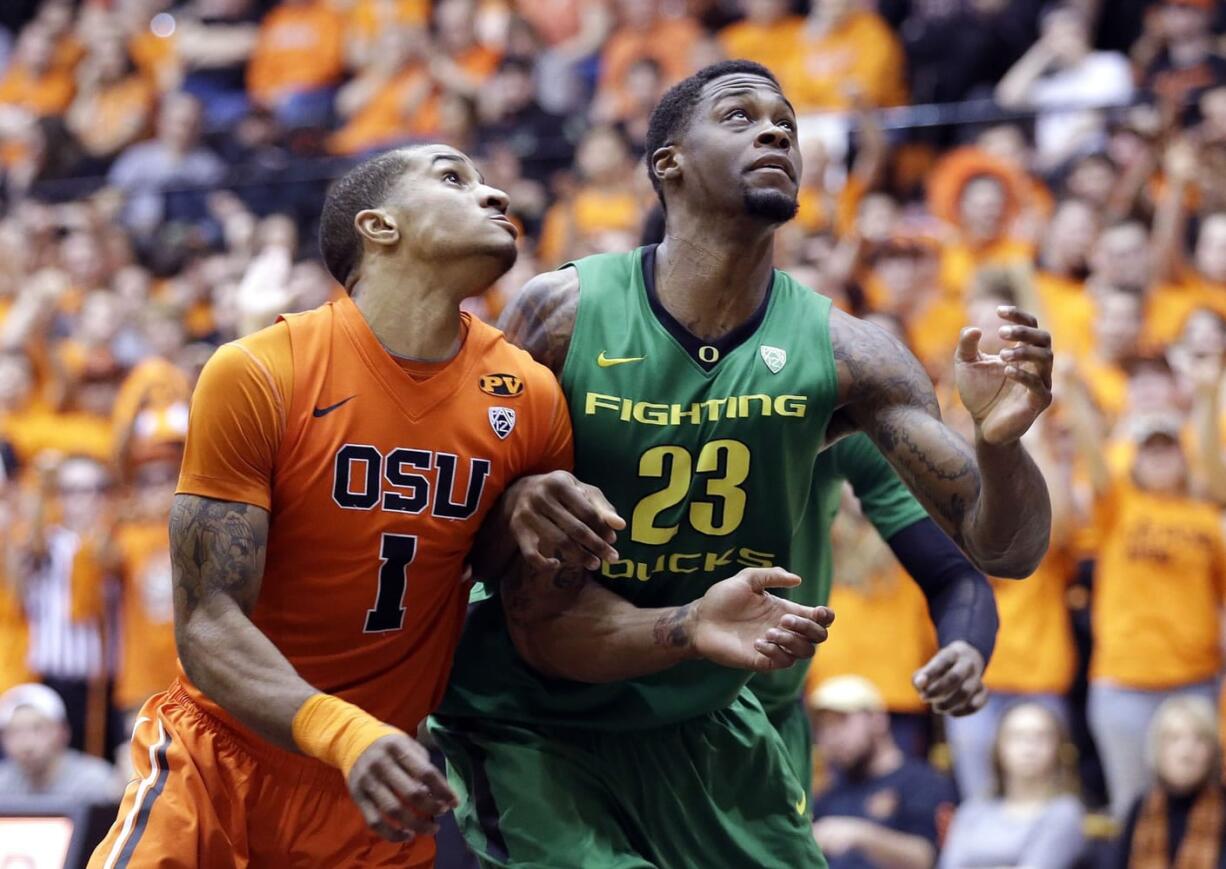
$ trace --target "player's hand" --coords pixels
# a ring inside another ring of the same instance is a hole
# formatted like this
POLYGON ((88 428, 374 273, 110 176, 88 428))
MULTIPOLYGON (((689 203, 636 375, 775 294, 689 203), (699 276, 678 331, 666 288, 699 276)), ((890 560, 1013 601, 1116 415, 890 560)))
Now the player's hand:
POLYGON ((734 576, 713 585, 695 605, 693 644, 698 655, 721 665, 740 669, 763 671, 787 668, 799 660, 812 658, 817 645, 828 639, 827 629, 834 619, 834 613, 826 607, 806 607, 769 593, 766 589, 798 586, 801 578, 780 568, 747 568, 734 576))
POLYGON ((352 797, 359 808, 367 825, 385 839, 398 842, 407 842, 419 835, 427 835, 438 831, 436 817, 456 807, 458 801, 443 775, 431 763, 426 748, 406 734, 398 732, 377 739, 358 758, 350 770, 347 783, 352 797))
POLYGON ((970 413, 981 436, 987 443, 1001 445, 1016 442, 1051 403, 1053 357, 1050 333, 1038 328, 1035 317, 1013 306, 1000 306, 997 314, 1009 324, 1000 327, 1000 337, 1014 343, 1004 348, 999 355, 984 354, 978 349, 982 332, 976 328, 962 329, 955 357, 955 378, 962 403, 970 413))
POLYGON ((598 488, 583 483, 565 471, 555 471, 547 474, 523 478, 508 488, 507 497, 511 499, 510 528, 520 551, 530 568, 537 570, 555 569, 564 564, 580 565, 589 570, 599 570, 602 561, 616 561, 619 556, 612 544, 616 541, 616 532, 627 526, 598 488))
POLYGON ((944 647, 926 664, 915 673, 912 681, 922 698, 936 713, 957 716, 969 715, 981 709, 987 701, 988 692, 982 681, 986 663, 979 651, 964 641, 957 640, 944 647))

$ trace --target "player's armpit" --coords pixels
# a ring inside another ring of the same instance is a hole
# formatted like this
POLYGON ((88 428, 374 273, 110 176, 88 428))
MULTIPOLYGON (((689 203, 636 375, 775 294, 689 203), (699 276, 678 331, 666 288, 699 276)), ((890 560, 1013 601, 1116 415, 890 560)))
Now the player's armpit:
POLYGON ((279 746, 293 750, 292 722, 296 711, 316 690, 298 676, 289 662, 249 618, 260 591, 267 546, 269 515, 265 509, 244 503, 220 501, 193 495, 176 495, 170 518, 170 534, 174 589, 176 644, 185 672, 198 688, 246 725, 279 746))
POLYGON ((978 436, 974 448, 942 422, 931 381, 915 357, 897 340, 872 324, 837 312, 831 315, 830 328, 839 381, 840 409, 836 415, 844 425, 867 433, 925 508, 981 569, 992 575, 1007 577, 1028 576, 1045 553, 1050 533, 1050 504, 1043 476, 1018 441, 995 445, 978 436))
POLYGON ((536 361, 548 367, 555 375, 560 376, 564 364, 577 317, 579 294, 579 280, 577 271, 571 267, 545 273, 530 279, 505 308, 498 325, 510 342, 528 351, 536 361))

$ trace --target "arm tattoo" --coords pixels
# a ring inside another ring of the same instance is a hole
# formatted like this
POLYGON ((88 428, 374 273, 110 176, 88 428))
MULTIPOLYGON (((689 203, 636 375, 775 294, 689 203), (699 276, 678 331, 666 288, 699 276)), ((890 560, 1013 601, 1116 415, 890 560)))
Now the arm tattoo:
POLYGON ((183 624, 201 602, 214 595, 224 595, 234 600, 244 613, 250 614, 259 593, 267 547, 268 513, 263 509, 243 503, 227 502, 189 495, 179 495, 175 497, 170 518, 171 553, 174 573, 176 622, 183 624))
POLYGON ((567 354, 577 315, 579 296, 578 272, 569 268, 558 271, 541 274, 530 280, 512 300, 504 311, 499 324, 508 341, 528 351, 536 361, 551 369, 556 376, 560 376, 567 354))
POLYGON ((655 622, 653 629, 654 642, 657 646, 678 648, 687 645, 690 640, 687 628, 687 621, 693 604, 685 604, 671 612, 663 615, 655 622))
POLYGON ((955 540, 963 544, 965 529, 978 502, 981 480, 973 449, 943 423, 931 381, 916 359, 901 343, 880 328, 845 315, 832 315, 830 322, 831 336, 838 375, 840 408, 831 428, 855 428, 868 434, 926 508, 937 517, 955 540))

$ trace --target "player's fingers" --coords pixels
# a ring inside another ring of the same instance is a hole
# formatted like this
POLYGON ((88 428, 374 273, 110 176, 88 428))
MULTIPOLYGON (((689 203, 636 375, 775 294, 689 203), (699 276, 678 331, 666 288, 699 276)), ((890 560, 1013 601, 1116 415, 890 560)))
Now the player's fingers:
POLYGON ((516 542, 522 557, 530 569, 537 572, 554 569, 560 566, 560 561, 555 557, 545 551, 541 534, 534 528, 529 529, 522 529, 516 533, 516 542))
POLYGON ((397 759, 401 766, 428 791, 434 807, 428 808, 428 812, 433 815, 440 814, 457 806, 459 801, 443 774, 430 762, 428 753, 420 745, 414 744, 418 751, 408 754, 403 754, 397 759))
POLYGON ((814 644, 819 644, 826 641, 829 635, 826 626, 814 620, 791 615, 786 615, 780 620, 779 627, 795 634, 814 644))
POLYGON ((1015 306, 1003 305, 997 307, 997 314, 1003 319, 1026 326, 1035 327, 1039 324, 1035 316, 1015 306))
POLYGON ((973 704, 982 692, 986 700, 986 692, 978 675, 974 675, 963 683, 953 697, 945 702, 943 712, 953 716, 962 716, 970 714, 980 708, 973 704))
POLYGON ((778 567, 770 568, 754 568, 748 569, 744 572, 752 590, 756 592, 762 592, 770 588, 793 587, 800 585, 802 580, 799 576, 778 567))
POLYGON ((948 703, 955 696, 963 682, 972 676, 974 669, 969 661, 959 660, 942 675, 931 681, 926 689, 922 691, 923 698, 931 703, 948 703))
POLYGON ((588 484, 581 484, 586 495, 599 514, 602 521, 613 530, 623 530, 626 526, 626 522, 617 512, 615 508, 599 488, 588 484))
POLYGON ((374 808, 374 815, 363 812, 369 826, 385 838, 394 841, 406 841, 414 836, 414 832, 410 825, 405 822, 405 810, 391 790, 371 775, 363 776, 358 793, 374 808))
POLYGON ((1025 344, 1020 344, 1014 347, 1006 347, 1000 351, 1001 359, 1008 363, 1015 364, 1023 362, 1029 362, 1039 366, 1047 365, 1049 369, 1053 359, 1053 354, 1051 348, 1025 344))
POLYGON ((606 546, 616 538, 616 528, 608 522, 610 515, 620 521, 620 518, 596 488, 582 483, 568 475, 566 484, 553 487, 550 491, 552 497, 545 499, 539 508, 553 508, 551 514, 560 509, 591 530, 606 546))
POLYGON ((989 693, 987 687, 981 685, 979 689, 967 705, 964 711, 957 713, 959 715, 968 715, 973 714, 983 708, 986 704, 989 693))
POLYGON ((389 761, 386 765, 378 767, 378 772, 384 785, 388 787, 396 797, 402 808, 401 813, 395 816, 398 821, 418 834, 431 834, 437 830, 437 823, 433 820, 437 815, 445 813, 449 807, 445 802, 433 797, 426 785, 414 779, 397 762, 389 761))
POLYGON ((1041 347, 1051 347, 1051 337, 1049 332, 1039 329, 1026 326, 1008 325, 999 327, 998 334, 1004 340, 1021 342, 1023 344, 1041 347))
POLYGON ((957 660, 957 652, 947 648, 941 650, 913 675, 913 685, 923 693, 932 681, 945 673, 957 660))
POLYGON ((797 660, 811 658, 815 653, 817 641, 810 640, 806 637, 794 632, 777 628, 770 628, 764 635, 765 639, 783 649, 788 655, 797 660))
POLYGON ((768 671, 778 669, 784 669, 791 666, 795 662, 795 658, 777 645, 763 638, 758 638, 754 644, 754 649, 757 655, 750 668, 759 671, 768 671))
POLYGON ((981 330, 975 327, 968 327, 961 330, 956 351, 956 359, 963 362, 976 362, 979 358, 979 343, 982 336, 981 330))
POLYGON ((1050 400, 1050 385, 1043 380, 1038 374, 1020 365, 1011 364, 1006 366, 1004 373, 1006 377, 1022 384, 1032 391, 1050 400))
POLYGON ((563 505, 551 504, 546 509, 548 518, 561 535, 561 545, 569 548, 584 566, 591 570, 598 570, 602 561, 615 561, 618 557, 617 551, 590 526, 571 513, 563 505))

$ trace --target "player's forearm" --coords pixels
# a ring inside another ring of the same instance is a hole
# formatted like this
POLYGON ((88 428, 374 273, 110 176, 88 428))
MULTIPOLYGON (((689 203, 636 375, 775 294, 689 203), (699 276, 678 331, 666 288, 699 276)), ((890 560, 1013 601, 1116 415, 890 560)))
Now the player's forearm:
POLYGON ((242 723, 264 738, 284 749, 297 751, 292 732, 293 718, 304 702, 318 691, 303 679, 270 640, 260 631, 231 599, 219 596, 201 603, 183 625, 176 624, 176 640, 181 661, 188 676, 199 689, 242 723))
POLYGON ((1051 505, 1045 481, 1039 469, 1019 441, 1003 445, 990 444, 978 437, 975 451, 980 474, 980 492, 974 508, 968 515, 963 532, 964 547, 977 565, 992 575, 1009 578, 1022 578, 1032 574, 1048 549, 1051 529, 1051 505))
POLYGON ((694 605, 668 608, 639 608, 572 568, 564 568, 553 577, 537 574, 526 578, 521 572, 503 581, 502 596, 508 627, 514 644, 526 662, 545 675, 591 683, 619 681, 654 674, 696 656, 693 646, 694 605), (560 606, 557 602, 559 589, 565 594, 566 602, 560 606))

